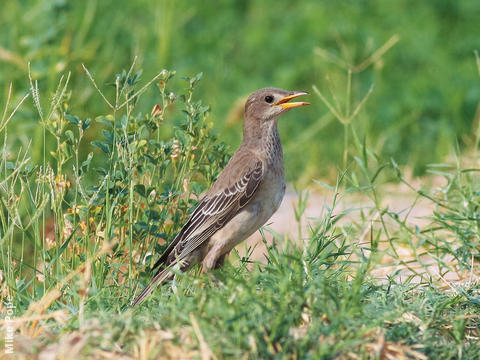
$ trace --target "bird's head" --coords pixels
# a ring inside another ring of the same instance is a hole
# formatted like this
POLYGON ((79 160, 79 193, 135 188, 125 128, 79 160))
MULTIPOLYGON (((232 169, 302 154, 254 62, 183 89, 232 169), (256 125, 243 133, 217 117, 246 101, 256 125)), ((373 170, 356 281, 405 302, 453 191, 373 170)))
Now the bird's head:
POLYGON ((265 88, 256 91, 250 95, 245 104, 245 119, 260 122, 270 121, 276 119, 280 115, 295 107, 309 105, 309 102, 291 102, 289 101, 299 96, 309 94, 306 92, 286 91, 286 90, 274 88, 265 88))

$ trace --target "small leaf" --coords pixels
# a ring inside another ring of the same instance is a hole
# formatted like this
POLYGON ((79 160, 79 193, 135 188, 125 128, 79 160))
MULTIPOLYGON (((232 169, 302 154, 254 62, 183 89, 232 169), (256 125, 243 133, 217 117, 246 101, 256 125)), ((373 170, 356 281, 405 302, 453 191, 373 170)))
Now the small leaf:
POLYGON ((134 191, 137 192, 140 196, 145 197, 146 197, 146 193, 145 186, 142 184, 138 184, 134 186, 134 191))
POLYGON ((71 130, 67 130, 65 133, 65 135, 68 141, 72 144, 74 143, 74 135, 72 131, 71 130))
POLYGON ((120 124, 121 128, 125 129, 127 127, 128 121, 128 117, 125 115, 123 115, 120 120, 120 124))
POLYGON ((89 118, 87 118, 82 124, 82 130, 84 131, 89 127, 91 123, 91 119, 89 118))
POLYGON ((95 118, 96 122, 102 123, 103 124, 111 128, 112 126, 113 128, 113 117, 110 115, 106 116, 99 116, 95 118))
POLYGON ((82 162, 82 169, 84 166, 88 170, 90 164, 93 157, 93 152, 90 152, 88 155, 86 160, 82 162))
POLYGON ((335 191, 335 188, 332 186, 325 183, 321 181, 317 180, 314 179, 313 181, 318 184, 327 189, 333 191, 335 191))
POLYGON ((144 231, 148 231, 148 224, 144 222, 136 222, 134 226, 136 231, 139 232, 144 231))
POLYGON ((66 117, 66 118, 69 122, 74 124, 77 125, 79 124, 79 119, 78 117, 67 114, 66 117))
POLYGON ((102 132, 105 138, 110 144, 113 143, 113 131, 103 130, 102 132))
POLYGON ((202 77, 203 75, 203 73, 201 72, 199 73, 191 79, 190 78, 190 83, 191 87, 194 87, 202 77))
POLYGON ((92 144, 92 145, 101 149, 104 153, 109 154, 110 152, 109 145, 103 142, 98 141, 94 141, 90 143, 92 144))
POLYGON ((154 210, 146 210, 145 214, 146 214, 149 219, 154 220, 159 220, 160 218, 160 213, 154 210))

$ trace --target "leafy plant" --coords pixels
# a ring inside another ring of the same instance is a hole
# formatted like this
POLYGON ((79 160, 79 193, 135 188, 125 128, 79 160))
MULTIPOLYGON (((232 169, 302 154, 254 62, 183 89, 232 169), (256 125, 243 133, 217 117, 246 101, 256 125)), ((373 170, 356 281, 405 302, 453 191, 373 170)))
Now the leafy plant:
POLYGON ((141 71, 134 72, 135 62, 130 69, 114 76, 111 91, 103 91, 90 71, 84 68, 92 86, 104 102, 105 112, 88 118, 77 115, 70 103, 76 93, 68 90, 70 75, 61 78, 48 108, 43 108, 40 85, 30 76, 30 93, 11 106, 12 88, 0 124, 3 140, 0 168, 0 264, 3 298, 15 300, 15 343, 19 354, 28 358, 52 355, 81 358, 104 356, 142 358, 220 357, 285 358, 406 358, 425 359, 478 358, 479 257, 478 228, 478 171, 457 161, 456 166, 432 165, 429 172, 445 179, 444 184, 431 188, 413 184, 394 160, 385 161, 351 125, 359 111, 353 111, 345 125, 349 135, 345 147, 347 165, 333 187, 319 180, 314 182, 327 190, 329 199, 314 218, 305 219, 309 194, 300 192, 293 216, 298 223, 296 239, 262 228, 265 262, 251 261, 252 247, 243 256, 236 252, 216 274, 217 282, 196 272, 178 273, 174 282, 157 290, 141 307, 133 309, 126 306, 153 263, 185 221, 194 205, 228 160, 228 148, 217 140, 208 121, 209 107, 195 97, 201 75, 182 79, 184 90, 174 87, 174 72, 164 70, 141 86, 141 71), (9 125, 30 95, 36 108, 43 140, 41 165, 36 165, 29 147, 15 153, 9 149, 9 125), (390 195, 392 178, 403 185, 402 196, 412 191, 414 200, 403 209, 396 209, 390 195), (432 208, 423 226, 411 221, 412 210, 422 198, 432 208), (146 112, 142 95, 156 84, 158 101, 146 112), (93 131, 92 151, 86 154, 81 150, 93 131))
MULTIPOLYGON (((194 98, 194 90, 202 75, 184 79, 187 88, 178 95, 170 90, 169 81, 176 73, 164 70, 137 91, 141 72, 133 73, 133 66, 129 71, 116 75, 114 82, 116 97, 111 102, 97 86, 91 74, 86 71, 111 112, 95 118, 95 131, 101 131, 102 137, 91 143, 98 151, 89 153, 85 158, 80 152, 81 144, 92 123, 90 118, 82 119, 72 113, 69 106, 70 94, 67 90, 69 76, 61 79, 48 111, 44 115, 36 82, 31 80, 32 94, 46 138, 48 133, 55 141, 54 151, 48 156, 44 153, 44 164, 40 167, 33 165, 26 155, 11 162, 4 158, 3 169, 4 189, 21 190, 18 194, 4 192, 2 196, 2 269, 7 275, 8 294, 15 294, 26 303, 46 294, 71 272, 89 263, 94 291, 114 285, 127 289, 121 293, 127 300, 134 290, 139 269, 149 268, 154 260, 153 254, 161 253, 167 242, 178 229, 201 194, 215 178, 228 159, 227 146, 217 142, 206 119, 210 108, 194 98), (160 101, 148 115, 134 110, 142 91, 155 82, 158 86, 160 101), (173 125, 167 121, 180 107, 183 118, 173 126, 173 137, 165 137, 164 129, 173 125), (101 158, 99 167, 91 168, 94 158, 101 158), (21 239, 21 247, 15 246, 16 239, 21 239), (12 259, 21 266, 11 266, 12 259)), ((5 132, 4 154, 8 152, 5 132)))

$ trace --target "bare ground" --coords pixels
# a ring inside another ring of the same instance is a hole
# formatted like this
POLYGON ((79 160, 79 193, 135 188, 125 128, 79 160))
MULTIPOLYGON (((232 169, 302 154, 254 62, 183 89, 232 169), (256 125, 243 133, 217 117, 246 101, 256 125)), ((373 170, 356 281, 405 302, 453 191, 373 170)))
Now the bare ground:
MULTIPOLYGON (((385 282, 388 275, 396 274, 397 280, 406 279, 409 275, 414 275, 414 281, 420 282, 425 275, 433 276, 435 280, 447 287, 451 287, 453 283, 479 281, 479 264, 473 264, 471 271, 460 271, 453 261, 453 257, 447 256, 444 260, 447 264, 452 263, 452 271, 442 274, 434 256, 427 251, 420 255, 418 251, 403 243, 394 243, 395 251, 399 257, 394 256, 390 245, 383 234, 379 247, 383 252, 380 263, 372 271, 372 275, 376 277, 381 283, 385 282)), ((418 198, 415 193, 404 185, 396 185, 388 184, 378 193, 387 194, 381 201, 381 206, 397 213, 402 220, 406 219, 409 227, 415 227, 424 228, 431 223, 430 217, 435 209, 435 204, 424 198, 418 198)), ((368 245, 371 231, 380 228, 379 214, 376 210, 372 201, 364 195, 348 194, 339 198, 334 214, 338 214, 347 209, 355 209, 340 220, 339 227, 357 226, 356 231, 360 236, 354 241, 359 245, 368 245), (357 227, 364 226, 363 230, 357 227)), ((272 217, 266 226, 273 231, 263 231, 267 244, 271 244, 274 238, 272 232, 281 235, 282 241, 289 239, 299 242, 299 226, 295 218, 295 208, 298 204, 298 196, 293 190, 289 189, 279 209, 272 217)), ((310 192, 300 228, 302 238, 308 238, 308 227, 313 225, 326 214, 326 206, 331 206, 334 194, 322 188, 310 192)), ((247 248, 253 249, 250 260, 264 262, 266 251, 260 232, 255 232, 247 241, 247 246, 240 244, 238 250, 241 256, 245 255, 247 248)), ((384 217, 389 229, 398 229, 398 225, 388 218, 384 217)), ((435 179, 433 185, 440 185, 442 179, 435 179)), ((415 185, 419 189, 420 184, 418 180, 415 185)))

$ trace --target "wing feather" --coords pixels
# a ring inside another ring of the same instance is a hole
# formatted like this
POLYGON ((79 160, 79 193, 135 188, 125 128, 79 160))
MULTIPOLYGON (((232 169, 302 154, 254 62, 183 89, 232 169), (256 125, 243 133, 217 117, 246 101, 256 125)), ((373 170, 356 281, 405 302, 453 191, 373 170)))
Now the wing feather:
POLYGON ((255 160, 251 166, 247 168, 239 179, 230 186, 219 192, 213 195, 207 196, 201 200, 187 222, 151 270, 160 267, 157 273, 161 271, 164 266, 169 266, 174 262, 185 259, 192 252, 207 240, 237 214, 239 210, 248 204, 263 179, 264 169, 263 163, 259 160, 255 160))

